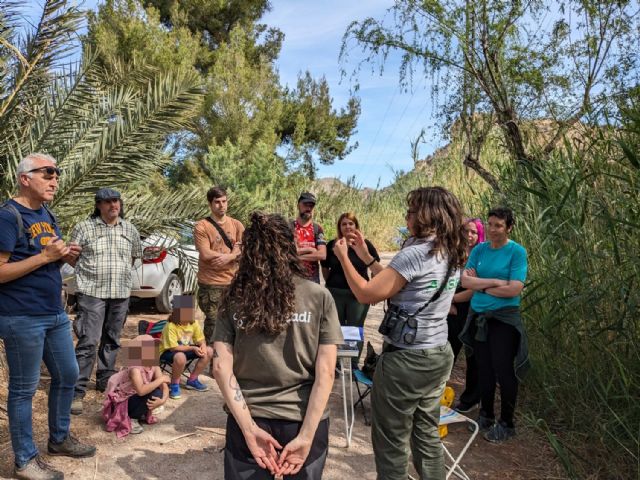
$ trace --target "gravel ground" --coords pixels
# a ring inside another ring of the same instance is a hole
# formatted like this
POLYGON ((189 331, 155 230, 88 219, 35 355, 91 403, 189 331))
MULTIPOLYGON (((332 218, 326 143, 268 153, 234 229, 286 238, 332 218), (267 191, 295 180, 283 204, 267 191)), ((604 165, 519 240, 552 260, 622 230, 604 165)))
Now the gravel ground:
MULTIPOLYGON (((213 379, 203 375, 200 379, 212 388, 204 393, 184 390, 180 400, 168 400, 157 424, 146 427, 141 435, 130 435, 123 440, 118 440, 115 435, 104 430, 100 414, 102 397, 91 391, 87 394, 84 414, 72 418, 72 429, 77 436, 98 446, 98 453, 95 458, 80 460, 52 457, 50 463, 64 472, 68 479, 154 479, 183 477, 217 479, 223 479, 223 452, 226 413, 222 409, 222 397, 213 379)), ((463 462, 463 467, 471 478, 539 479, 563 478, 558 462, 542 437, 521 421, 517 438, 505 445, 492 445, 480 438, 473 443, 463 462)), ((331 419, 329 454, 323 478, 329 480, 356 478, 363 480, 375 479, 374 455, 370 444, 370 428, 365 425, 362 410, 357 411, 351 447, 346 448, 341 387, 341 382, 337 379, 330 399, 331 419)), ((48 381, 45 375, 34 402, 34 430, 42 451, 46 449, 47 428, 46 423, 46 392, 48 381)), ((6 419, 0 409, 0 478, 10 478, 13 458, 8 438, 6 419)), ((133 306, 126 325, 124 337, 135 337, 138 320, 144 319, 156 321, 166 316, 154 314, 151 308, 144 305, 133 306)), ((383 312, 380 304, 371 308, 365 327, 365 336, 380 351, 380 337, 377 331, 383 312)), ((464 425, 453 425, 444 441, 450 451, 457 452, 469 436, 464 425)), ((464 365, 461 359, 454 370, 450 383, 458 393, 464 378, 464 365)), ((0 399, 6 398, 6 385, 0 385, 0 399)), ((388 261, 393 254, 383 254, 383 261, 388 261)), ((371 409, 367 398, 365 407, 371 409)))

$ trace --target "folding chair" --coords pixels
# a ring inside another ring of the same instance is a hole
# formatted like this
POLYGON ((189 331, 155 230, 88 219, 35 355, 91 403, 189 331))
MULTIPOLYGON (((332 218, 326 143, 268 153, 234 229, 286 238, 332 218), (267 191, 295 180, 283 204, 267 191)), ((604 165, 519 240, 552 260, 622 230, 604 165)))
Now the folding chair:
POLYGON ((468 440, 456 457, 455 458, 443 443, 443 448, 446 455, 451 462, 451 465, 445 465, 448 471, 446 477, 448 479, 453 475, 463 480, 470 480, 469 476, 464 472, 460 465, 461 461, 477 435, 479 431, 479 426, 475 421, 446 406, 441 405, 440 410, 440 416, 439 425, 446 425, 465 422, 470 424, 473 428, 470 438, 468 440))
POLYGON ((365 425, 370 426, 371 422, 367 415, 366 409, 364 405, 364 400, 371 392, 373 381, 359 369, 353 370, 354 380, 355 381, 358 394, 358 400, 354 404, 355 409, 359 404, 362 407, 365 425), (365 390, 361 390, 362 387, 365 390))
MULTIPOLYGON (((138 335, 150 335, 159 342, 161 337, 162 332, 168 320, 161 320, 157 322, 150 322, 146 320, 140 320, 138 324, 138 335)), ((188 379, 195 362, 198 359, 187 360, 184 370, 181 375, 188 379)), ((164 373, 171 374, 172 364, 166 361, 160 360, 159 366, 164 373)))

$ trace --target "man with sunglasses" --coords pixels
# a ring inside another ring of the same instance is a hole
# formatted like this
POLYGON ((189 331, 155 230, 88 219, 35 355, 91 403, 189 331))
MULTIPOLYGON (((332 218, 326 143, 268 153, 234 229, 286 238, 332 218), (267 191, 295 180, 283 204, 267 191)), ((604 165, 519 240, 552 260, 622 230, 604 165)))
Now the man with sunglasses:
POLYGON ((75 358, 70 322, 62 306, 61 297, 62 281, 59 269, 62 262, 74 262, 81 250, 77 244, 64 242, 53 215, 46 205, 52 201, 57 190, 60 173, 53 158, 47 154, 35 153, 27 156, 17 166, 18 195, 3 204, 0 210, 0 337, 4 342, 9 372, 8 418, 12 444, 15 457, 15 477, 23 479, 62 479, 64 474, 53 469, 42 460, 33 439, 32 422, 32 400, 39 382, 41 361, 44 361, 51 375, 49 394, 49 431, 48 454, 74 457, 89 457, 95 455, 95 447, 83 444, 70 435, 70 410, 78 369, 75 358))
POLYGON ((78 314, 73 326, 78 339, 75 352, 79 370, 71 412, 76 415, 82 413, 84 398, 97 356, 98 360, 95 386, 98 391, 104 391, 111 376, 116 373, 115 364, 120 344, 120 337, 127 315, 132 283, 132 265, 136 258, 142 257, 142 248, 139 234, 135 226, 124 219, 122 199, 119 191, 104 187, 95 193, 95 208, 90 218, 79 223, 72 231, 71 239, 79 244, 82 250, 75 265, 77 304, 78 314))

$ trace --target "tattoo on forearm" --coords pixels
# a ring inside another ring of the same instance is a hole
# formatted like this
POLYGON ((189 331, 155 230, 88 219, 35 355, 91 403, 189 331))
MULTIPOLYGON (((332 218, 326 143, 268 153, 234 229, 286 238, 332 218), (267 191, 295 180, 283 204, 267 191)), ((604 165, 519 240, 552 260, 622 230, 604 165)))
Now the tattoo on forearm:
POLYGON ((232 374, 229 379, 229 384, 230 388, 234 391, 234 395, 233 399, 238 402, 242 402, 242 408, 244 409, 248 408, 245 401, 240 387, 234 374, 232 374))

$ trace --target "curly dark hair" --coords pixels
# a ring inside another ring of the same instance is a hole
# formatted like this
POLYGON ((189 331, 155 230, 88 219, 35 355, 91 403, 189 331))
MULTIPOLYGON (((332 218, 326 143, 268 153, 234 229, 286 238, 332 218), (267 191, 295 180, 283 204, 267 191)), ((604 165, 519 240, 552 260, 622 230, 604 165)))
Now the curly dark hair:
POLYGON ((416 237, 425 237, 434 236, 434 250, 447 257, 450 266, 462 268, 467 260, 467 240, 464 228, 465 224, 461 206, 457 197, 447 190, 441 187, 426 187, 411 191, 407 196, 407 203, 415 218, 413 229, 416 237))
POLYGON ((508 207, 493 207, 488 213, 487 218, 493 216, 498 218, 504 220, 507 228, 512 228, 515 224, 515 217, 514 213, 512 209, 508 207))
POLYGON ((289 320, 295 311, 295 290, 294 275, 305 277, 305 272, 298 259, 293 230, 290 224, 280 215, 255 212, 251 216, 250 225, 243 234, 243 247, 237 274, 226 291, 220 306, 221 312, 232 312, 239 318, 243 319, 241 328, 248 333, 264 333, 275 336, 287 329, 289 320))

